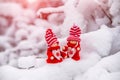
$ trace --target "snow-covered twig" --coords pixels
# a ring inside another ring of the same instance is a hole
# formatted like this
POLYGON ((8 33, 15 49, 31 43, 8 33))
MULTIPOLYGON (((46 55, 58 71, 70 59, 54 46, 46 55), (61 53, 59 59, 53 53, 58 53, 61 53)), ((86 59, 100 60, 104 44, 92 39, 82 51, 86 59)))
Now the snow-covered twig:
POLYGON ((63 12, 64 6, 61 6, 56 8, 50 7, 46 8, 42 8, 38 10, 37 15, 41 17, 42 15, 42 14, 55 13, 59 13, 63 12))

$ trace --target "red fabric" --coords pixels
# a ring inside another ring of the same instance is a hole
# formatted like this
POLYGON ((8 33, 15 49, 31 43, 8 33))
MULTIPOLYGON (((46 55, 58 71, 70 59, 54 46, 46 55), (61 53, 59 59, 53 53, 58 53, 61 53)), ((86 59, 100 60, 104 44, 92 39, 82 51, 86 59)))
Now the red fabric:
POLYGON ((63 59, 69 58, 68 57, 68 56, 66 52, 65 51, 61 51, 61 55, 63 59))
POLYGON ((70 30, 70 35, 75 35, 73 36, 79 37, 81 33, 81 31, 79 27, 75 25, 73 25, 73 26, 70 30))
POLYGON ((56 36, 52 31, 51 29, 47 29, 46 32, 45 38, 47 43, 49 47, 54 43, 58 43, 57 37, 56 36))
POLYGON ((77 44, 71 44, 69 41, 67 44, 68 47, 74 48, 76 45, 77 44))
MULTIPOLYGON (((56 47, 52 47, 48 48, 47 53, 47 57, 48 55, 46 62, 49 63, 58 63, 62 62, 62 56, 60 60, 59 60, 54 56, 52 51, 55 50, 57 50, 61 48, 58 46, 56 47), (53 59, 50 58, 53 57, 53 59)), ((60 54, 60 56, 61 56, 61 55, 60 54)))
POLYGON ((73 40, 78 41, 80 41, 80 37, 79 39, 81 32, 81 30, 78 26, 74 25, 73 26, 70 30, 70 35, 67 39, 67 41, 73 40))
POLYGON ((64 59, 68 57, 67 53, 68 47, 66 46, 65 45, 63 50, 62 48, 61 55, 63 58, 64 59))
POLYGON ((68 59, 69 57, 68 48, 71 47, 69 48, 74 48, 76 51, 74 55, 73 56, 72 58, 71 56, 72 59, 77 61, 80 60, 80 43, 78 43, 76 47, 76 45, 73 45, 68 42, 67 46, 65 46, 65 48, 62 52, 62 57, 64 58, 66 55, 68 59), (79 47, 79 51, 78 49, 79 47))

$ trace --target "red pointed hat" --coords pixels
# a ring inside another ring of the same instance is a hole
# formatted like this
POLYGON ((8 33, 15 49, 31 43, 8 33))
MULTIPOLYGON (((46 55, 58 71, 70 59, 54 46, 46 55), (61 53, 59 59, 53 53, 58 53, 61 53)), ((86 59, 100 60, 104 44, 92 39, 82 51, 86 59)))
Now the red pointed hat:
POLYGON ((70 35, 67 39, 67 41, 75 40, 76 41, 80 41, 80 37, 79 39, 81 32, 81 30, 78 26, 74 25, 73 26, 70 30, 70 35))
POLYGON ((47 29, 46 32, 45 38, 48 45, 49 46, 50 46, 54 43, 58 43, 57 37, 56 36, 52 31, 51 29, 47 29))

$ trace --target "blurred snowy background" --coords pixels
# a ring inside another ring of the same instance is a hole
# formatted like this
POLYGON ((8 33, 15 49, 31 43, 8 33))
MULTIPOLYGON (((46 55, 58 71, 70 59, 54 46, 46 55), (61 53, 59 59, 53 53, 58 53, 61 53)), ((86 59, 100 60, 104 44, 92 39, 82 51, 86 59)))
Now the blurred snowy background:
POLYGON ((0 0, 0 67, 0 80, 120 80, 120 0, 0 0), (62 62, 63 63, 51 65, 45 63, 46 56, 46 52, 47 46, 44 38, 46 29, 51 27, 59 39, 61 47, 66 44, 66 39, 69 34, 69 28, 74 24, 78 25, 82 29, 81 39, 81 51, 80 53, 81 57, 80 61, 76 62, 70 59, 67 59, 62 62))

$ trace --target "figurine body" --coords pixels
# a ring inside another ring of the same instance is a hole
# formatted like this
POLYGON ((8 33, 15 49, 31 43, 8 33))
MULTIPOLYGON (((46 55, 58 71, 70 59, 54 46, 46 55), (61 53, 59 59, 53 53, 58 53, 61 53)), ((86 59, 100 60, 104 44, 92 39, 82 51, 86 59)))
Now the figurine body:
POLYGON ((57 39, 55 34, 53 33, 51 29, 48 29, 46 32, 46 37, 45 35, 46 39, 46 40, 48 44, 47 54, 47 58, 46 62, 49 63, 57 63, 62 62, 62 56, 61 55, 59 43, 57 39))
POLYGON ((74 25, 70 30, 70 35, 67 39, 67 45, 63 47, 62 52, 62 56, 64 59, 67 58, 72 58, 72 59, 77 61, 80 60, 80 49, 81 51, 80 44, 80 37, 79 39, 81 31, 80 28, 74 25))

